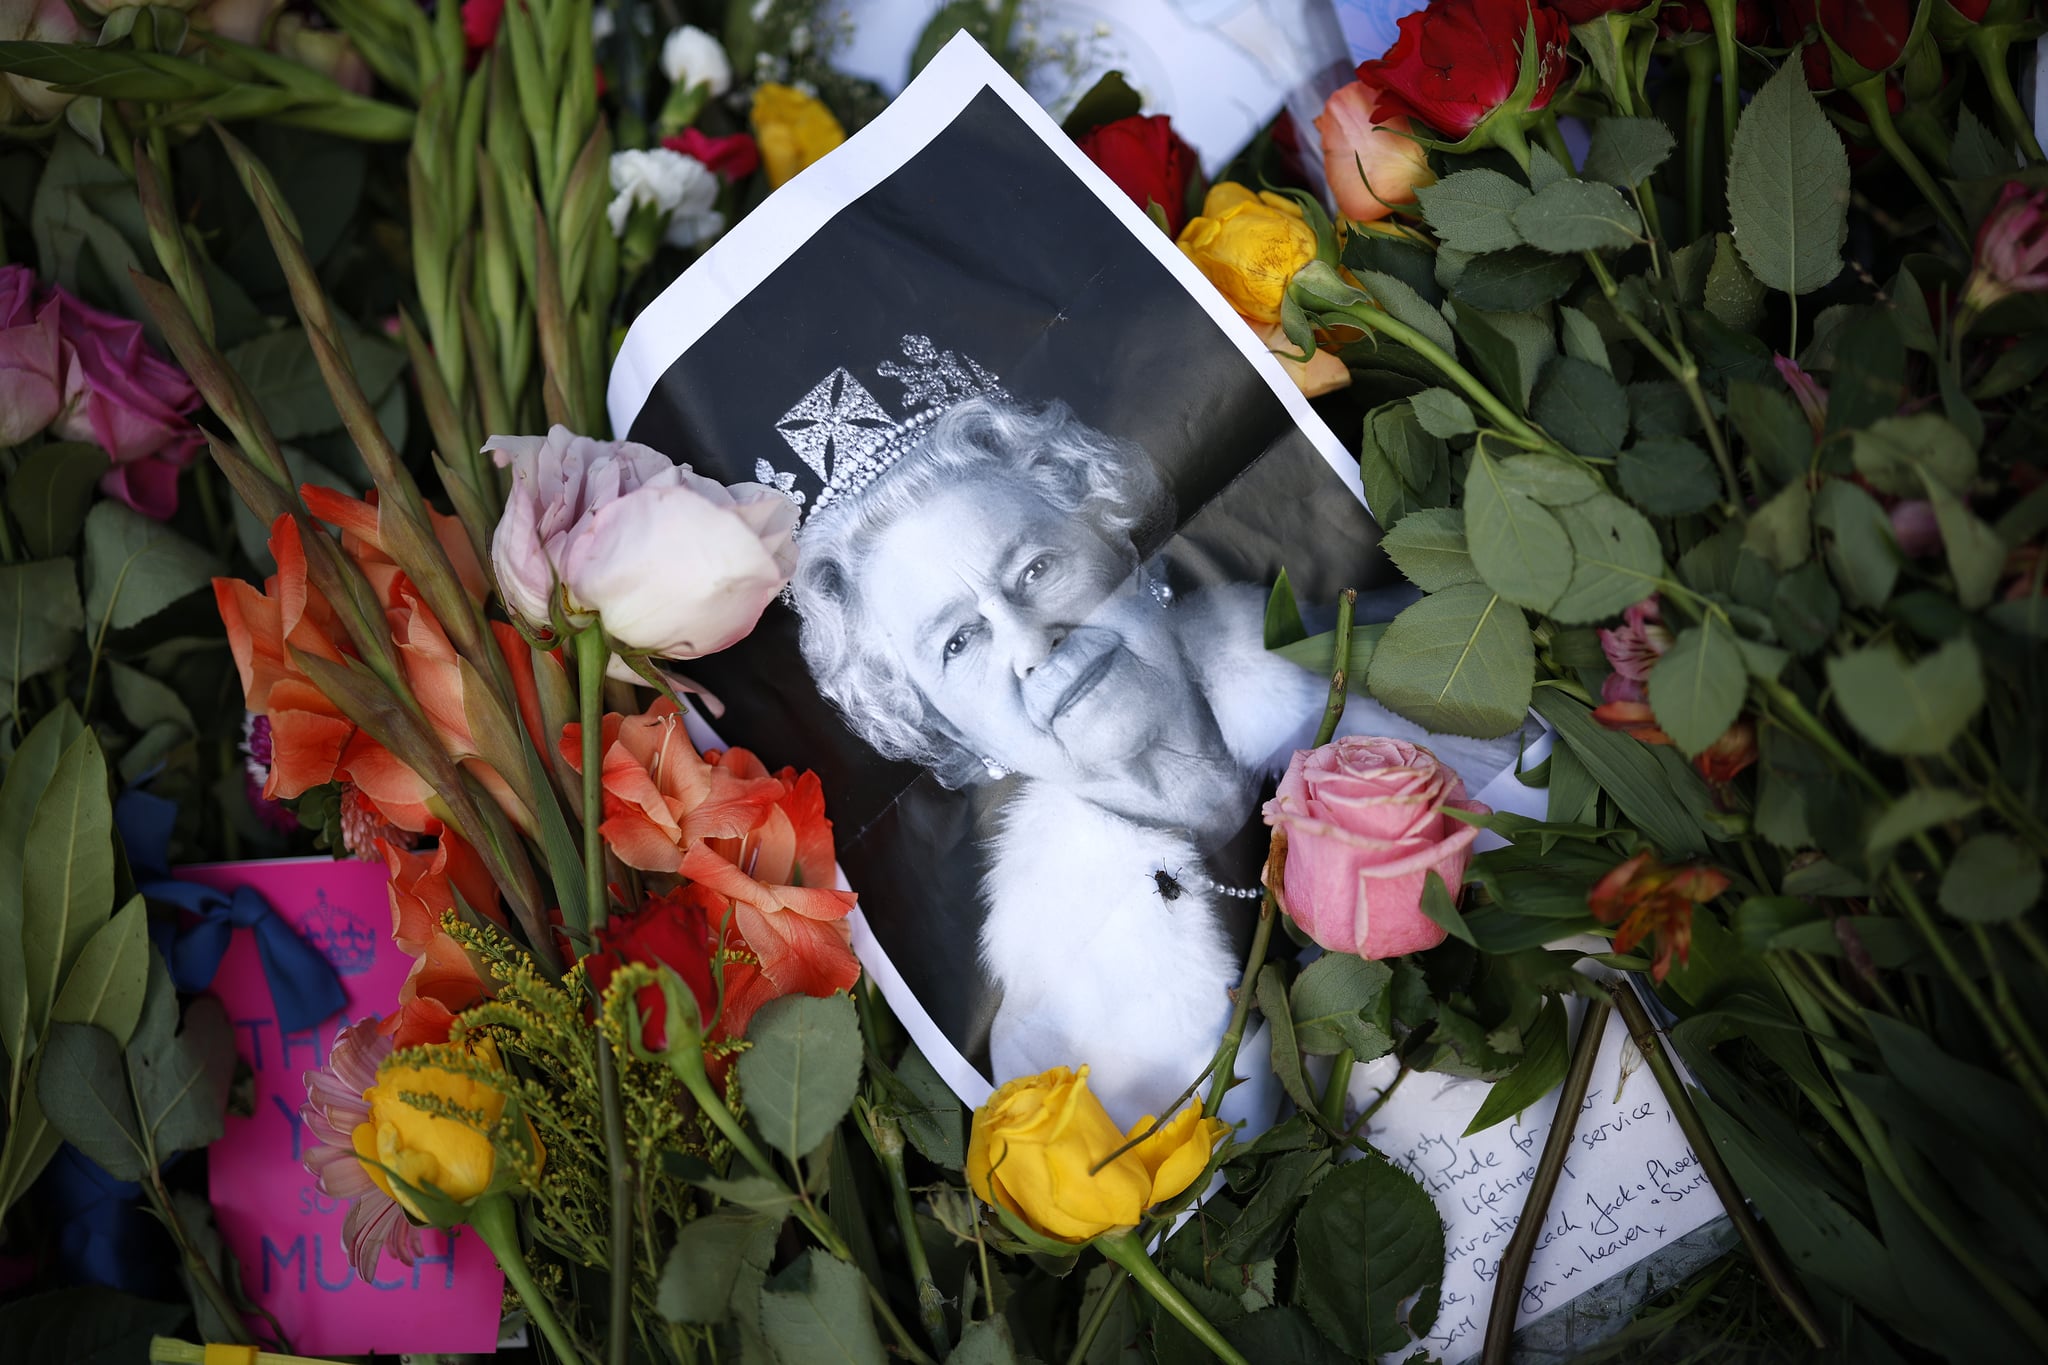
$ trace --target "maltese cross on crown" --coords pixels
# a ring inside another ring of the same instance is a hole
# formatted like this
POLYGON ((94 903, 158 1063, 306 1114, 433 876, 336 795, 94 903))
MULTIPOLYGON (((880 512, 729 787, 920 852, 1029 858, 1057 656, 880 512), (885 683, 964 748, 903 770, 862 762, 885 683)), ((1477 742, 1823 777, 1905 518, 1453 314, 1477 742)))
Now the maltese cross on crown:
MULTIPOLYGON (((905 415, 893 417, 845 366, 838 367, 811 389, 774 425, 788 445, 824 485, 812 503, 813 513, 841 497, 859 492, 894 464, 921 431, 951 406, 975 396, 1007 397, 996 377, 970 358, 939 351, 928 336, 906 334, 899 343, 905 359, 877 364, 876 374, 895 379, 903 386, 905 415)), ((756 477, 801 505, 805 495, 795 488, 794 472, 777 472, 763 459, 757 462, 756 477)))

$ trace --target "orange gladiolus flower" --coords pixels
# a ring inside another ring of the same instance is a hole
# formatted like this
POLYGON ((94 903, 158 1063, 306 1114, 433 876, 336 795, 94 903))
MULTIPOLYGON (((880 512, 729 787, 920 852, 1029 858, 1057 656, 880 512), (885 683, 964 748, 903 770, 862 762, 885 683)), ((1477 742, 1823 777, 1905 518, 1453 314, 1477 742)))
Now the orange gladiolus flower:
POLYGON ((1666 978, 1674 959, 1681 962, 1688 958, 1694 907, 1712 900, 1729 887, 1729 877, 1715 869, 1701 866, 1669 867, 1646 851, 1613 868, 1589 891, 1588 906, 1598 921, 1619 926, 1613 940, 1615 951, 1625 953, 1646 940, 1656 940, 1652 976, 1660 982, 1666 978))
POLYGON ((392 939, 400 949, 417 959, 400 990, 398 1011, 385 1020, 383 1028, 401 1048, 445 1039, 454 1015, 489 996, 478 963, 442 928, 442 916, 457 908, 457 895, 468 908, 503 925, 496 886, 477 854, 457 837, 443 832, 438 847, 430 853, 412 853, 381 839, 375 845, 390 871, 388 890, 392 913, 392 939))
MULTIPOLYGON (((387 550, 378 503, 309 484, 301 486, 300 493, 312 515, 340 530, 343 550, 362 569, 385 606, 394 605, 396 584, 403 575, 387 550)), ((428 509, 435 537, 452 565, 463 588, 475 601, 482 602, 488 595, 490 582, 459 519, 428 509)))

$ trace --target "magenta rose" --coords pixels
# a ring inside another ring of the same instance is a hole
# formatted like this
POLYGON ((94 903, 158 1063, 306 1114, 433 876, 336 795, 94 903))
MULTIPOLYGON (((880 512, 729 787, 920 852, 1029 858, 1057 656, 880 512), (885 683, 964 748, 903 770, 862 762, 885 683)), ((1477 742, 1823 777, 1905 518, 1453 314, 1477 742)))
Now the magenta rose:
POLYGON ((101 488, 144 515, 163 521, 176 510, 178 472, 193 462, 203 440, 191 417, 201 398, 179 368, 158 356, 146 342, 141 324, 91 308, 60 288, 54 288, 39 313, 54 317, 63 349, 62 409, 56 421, 56 432, 64 439, 96 442, 114 462, 101 488))
POLYGON ((61 406, 61 357, 55 317, 38 317, 34 305, 36 282, 33 271, 22 264, 0 266, 0 448, 16 445, 45 430, 57 416, 61 406))
POLYGON ((1392 738, 1347 737, 1312 751, 1297 751, 1273 799, 1264 805, 1264 820, 1287 835, 1282 905, 1296 925, 1324 948, 1372 959, 1396 956, 1436 946, 1447 934, 1419 907, 1428 873, 1437 872, 1455 898, 1471 858, 1477 829, 1445 814, 1446 808, 1486 815, 1490 808, 1468 799, 1461 778, 1426 749, 1392 738))

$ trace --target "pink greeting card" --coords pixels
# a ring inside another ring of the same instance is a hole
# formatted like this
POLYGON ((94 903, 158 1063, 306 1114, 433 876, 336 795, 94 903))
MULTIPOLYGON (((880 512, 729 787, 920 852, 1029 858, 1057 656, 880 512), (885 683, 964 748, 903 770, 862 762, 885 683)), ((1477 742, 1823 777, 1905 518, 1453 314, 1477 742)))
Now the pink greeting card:
POLYGON ((409 1268, 386 1256, 373 1283, 359 1280, 350 1266, 341 1230, 347 1205, 323 1195, 301 1163, 301 1145, 310 1139, 299 1117, 305 1071, 323 1066, 338 1032, 357 1018, 390 1013, 411 962, 388 938, 387 870, 379 862, 297 859, 186 867, 174 875, 223 890, 252 887, 334 964, 347 994, 347 1009, 308 1032, 282 1033, 252 933, 237 931, 211 986, 233 1022, 239 1052, 254 1071, 254 1115, 226 1117, 224 1136, 209 1149, 212 1199, 222 1234, 238 1262, 249 1297, 276 1317, 296 1352, 318 1354, 489 1352, 497 1343, 504 1276, 480 1239, 469 1229, 422 1231, 423 1255, 409 1268))

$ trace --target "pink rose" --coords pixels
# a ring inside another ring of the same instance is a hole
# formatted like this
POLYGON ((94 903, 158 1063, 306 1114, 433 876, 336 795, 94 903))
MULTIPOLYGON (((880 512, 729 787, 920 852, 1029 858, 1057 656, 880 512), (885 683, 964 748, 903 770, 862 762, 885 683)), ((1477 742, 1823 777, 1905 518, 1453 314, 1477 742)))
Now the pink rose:
POLYGON ((0 448, 19 444, 47 428, 61 409, 61 352, 54 314, 37 315, 34 305, 36 282, 33 271, 21 264, 0 266, 0 448))
POLYGON ((1408 136, 1410 121, 1397 115, 1375 124, 1378 91, 1355 80, 1336 91, 1314 121, 1323 145, 1325 173, 1342 215, 1355 222, 1373 222, 1388 216, 1396 205, 1415 202, 1417 189, 1434 183, 1425 148, 1408 136))
MULTIPOLYGON (((23 40, 65 44, 91 42, 92 35, 86 32, 66 0, 9 0, 0 6, 0 40, 23 40)), ((31 120, 52 120, 62 113, 75 96, 55 91, 47 82, 9 73, 0 76, 0 123, 9 122, 8 106, 16 102, 31 120)))
POLYGON ((750 632, 768 603, 780 592, 796 565, 796 506, 775 490, 757 484, 721 485, 643 445, 579 437, 558 424, 547 437, 492 437, 484 447, 513 472, 513 489, 493 538, 492 558, 506 606, 535 630, 547 630, 557 583, 565 590, 568 611, 598 613, 611 640, 624 650, 680 660, 725 649, 750 632))
POLYGON ((1392 738, 1346 737, 1313 751, 1298 751, 1263 813, 1266 823, 1286 832, 1283 905, 1297 926, 1325 948, 1371 959, 1391 957, 1436 946, 1447 933, 1419 908, 1428 873, 1437 872, 1455 899, 1463 882, 1478 829, 1443 814, 1446 808, 1486 815, 1490 808, 1467 799, 1462 779, 1426 749, 1392 738))
POLYGON ((96 442, 114 462, 101 484, 102 490, 146 516, 164 521, 177 509, 177 473, 193 461, 203 440, 190 415, 201 405, 198 393, 178 368, 157 355, 146 343, 141 324, 91 308, 57 286, 40 308, 39 317, 53 316, 63 349, 62 408, 54 428, 63 439, 96 442))

